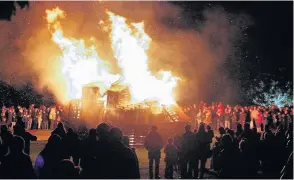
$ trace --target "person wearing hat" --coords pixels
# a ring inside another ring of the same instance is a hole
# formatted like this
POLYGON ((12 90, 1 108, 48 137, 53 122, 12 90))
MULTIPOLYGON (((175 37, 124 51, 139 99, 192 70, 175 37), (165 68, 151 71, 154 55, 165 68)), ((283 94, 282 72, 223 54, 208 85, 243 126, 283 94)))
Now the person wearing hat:
POLYGON ((155 178, 158 179, 160 178, 159 173, 159 169, 161 154, 161 150, 163 147, 163 141, 161 135, 158 133, 157 128, 156 126, 152 126, 151 129, 145 139, 144 145, 148 152, 149 166, 149 178, 152 179, 153 179, 153 164, 155 161, 155 178))

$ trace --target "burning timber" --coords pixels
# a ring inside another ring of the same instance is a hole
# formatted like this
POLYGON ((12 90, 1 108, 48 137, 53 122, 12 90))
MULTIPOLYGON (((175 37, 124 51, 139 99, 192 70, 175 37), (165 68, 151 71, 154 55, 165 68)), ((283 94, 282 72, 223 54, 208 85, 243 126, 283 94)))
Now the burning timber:
POLYGON ((115 125, 149 125, 161 123, 174 123, 183 121, 187 122, 189 119, 181 109, 181 108, 176 105, 168 106, 162 105, 155 101, 144 101, 139 103, 133 104, 129 103, 131 102, 130 88, 126 85, 122 85, 118 80, 117 82, 113 83, 109 89, 105 93, 101 95, 99 87, 92 85, 84 85, 82 92, 82 98, 77 100, 73 100, 71 101, 69 110, 70 118, 76 121, 82 121, 86 122, 88 126, 95 127, 99 123, 104 122, 108 122, 115 125))

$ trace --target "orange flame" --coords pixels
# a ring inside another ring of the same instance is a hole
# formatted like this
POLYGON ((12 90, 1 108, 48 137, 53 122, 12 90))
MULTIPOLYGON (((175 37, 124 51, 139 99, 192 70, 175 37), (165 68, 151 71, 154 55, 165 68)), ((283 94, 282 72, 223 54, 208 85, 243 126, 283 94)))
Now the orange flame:
POLYGON ((106 26, 100 22, 100 24, 105 29, 111 29, 110 36, 115 57, 122 72, 121 76, 109 73, 105 61, 100 59, 94 45, 87 48, 83 40, 79 40, 69 37, 64 37, 61 25, 58 18, 65 18, 64 12, 58 8, 51 10, 46 10, 48 26, 49 29, 52 33, 52 39, 58 46, 62 53, 60 58, 63 69, 63 73, 68 80, 70 85, 70 94, 68 95, 70 99, 81 98, 82 86, 89 83, 99 82, 100 91, 104 91, 111 86, 110 85, 121 77, 122 77, 124 83, 129 86, 133 103, 140 102, 147 100, 155 100, 162 104, 168 105, 175 104, 175 101, 173 95, 173 89, 176 87, 178 78, 173 76, 171 72, 167 71, 162 71, 157 74, 162 77, 159 79, 152 75, 148 68, 148 57, 146 52, 150 46, 151 38, 144 32, 144 23, 132 23, 130 27, 126 22, 126 19, 111 12, 107 11, 112 25, 106 26))
POLYGON ((163 71, 158 73, 163 77, 160 79, 155 78, 148 69, 148 57, 146 52, 148 49, 151 42, 151 38, 145 33, 144 28, 144 23, 132 23, 130 28, 127 24, 125 18, 108 11, 109 18, 112 23, 110 36, 112 41, 112 47, 114 51, 115 58, 117 59, 118 63, 122 70, 124 81, 130 88, 133 102, 138 102, 146 100, 157 100, 161 104, 165 104, 167 105, 176 103, 173 97, 173 90, 177 83, 178 78, 172 76, 171 72, 167 71, 163 71))
POLYGON ((99 84, 100 92, 106 91, 111 85, 115 81, 119 79, 119 75, 114 75, 109 73, 106 65, 104 61, 100 59, 94 45, 87 48, 83 40, 79 40, 69 37, 64 37, 62 29, 58 18, 64 18, 65 16, 63 11, 58 8, 51 10, 46 10, 47 16, 48 27, 52 32, 52 39, 58 46, 62 52, 60 59, 63 67, 62 71, 69 81, 70 87, 70 94, 68 95, 70 99, 74 99, 81 98, 82 94, 82 86, 94 82, 99 84))

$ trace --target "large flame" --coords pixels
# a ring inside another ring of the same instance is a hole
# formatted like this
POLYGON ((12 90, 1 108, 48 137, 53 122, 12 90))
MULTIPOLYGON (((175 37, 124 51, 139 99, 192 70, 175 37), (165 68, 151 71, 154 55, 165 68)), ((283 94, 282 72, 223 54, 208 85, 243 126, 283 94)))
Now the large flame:
POLYGON ((133 103, 140 102, 147 100, 155 100, 162 104, 168 105, 175 104, 175 101, 173 95, 173 90, 177 83, 178 78, 172 76, 172 73, 167 71, 162 71, 157 74, 161 77, 159 78, 154 77, 148 69, 148 57, 146 52, 148 49, 152 39, 144 32, 144 23, 134 23, 128 25, 125 18, 108 11, 107 13, 111 22, 111 30, 110 34, 114 55, 122 72, 121 76, 109 73, 105 61, 101 60, 95 50, 95 46, 86 47, 84 40, 79 40, 72 38, 64 37, 60 23, 57 19, 65 17, 64 12, 58 8, 51 10, 46 10, 48 26, 52 33, 52 39, 58 46, 62 52, 61 59, 63 69, 63 73, 69 81, 70 85, 70 91, 69 98, 73 99, 81 97, 82 86, 89 83, 100 82, 99 84, 100 90, 106 90, 110 85, 121 77, 122 77, 124 83, 129 86, 133 103))
POLYGON ((58 18, 64 18, 65 16, 64 12, 58 8, 51 10, 46 10, 47 16, 48 27, 52 32, 52 39, 58 46, 62 52, 61 58, 62 67, 62 71, 69 81, 70 87, 70 94, 68 95, 70 99, 74 99, 81 98, 82 94, 82 86, 94 82, 99 84, 100 92, 102 93, 110 87, 113 82, 119 79, 120 75, 113 75, 109 73, 106 65, 104 61, 100 59, 94 45, 87 48, 83 40, 79 40, 69 37, 64 37, 62 29, 58 18))
POLYGON ((175 103, 173 96, 173 90, 177 83, 177 78, 172 76, 171 72, 163 71, 159 72, 159 75, 161 75, 161 79, 157 79, 154 75, 153 77, 151 73, 148 69, 148 57, 146 53, 148 49, 151 42, 151 38, 144 32, 144 23, 132 23, 131 26, 128 25, 125 18, 108 11, 107 13, 112 23, 111 26, 111 32, 110 34, 115 57, 118 61, 118 65, 121 67, 125 83, 129 85, 131 91, 131 95, 133 102, 138 102, 146 100, 155 100, 162 104, 170 105, 175 103))

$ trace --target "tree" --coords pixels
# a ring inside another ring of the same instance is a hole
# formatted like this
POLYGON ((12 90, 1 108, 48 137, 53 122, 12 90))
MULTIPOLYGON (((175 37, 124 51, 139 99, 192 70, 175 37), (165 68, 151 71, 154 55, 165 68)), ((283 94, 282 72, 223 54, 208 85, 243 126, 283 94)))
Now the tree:
POLYGON ((292 104, 293 102, 293 84, 289 81, 284 83, 282 82, 271 79, 269 81, 263 80, 259 80, 255 79, 252 84, 247 94, 247 97, 252 100, 252 102, 258 105, 265 106, 274 104, 275 105, 279 107, 283 106, 286 104, 292 104))
POLYGON ((22 9, 29 6, 29 2, 27 1, 0 1, 0 20, 6 20, 11 21, 12 16, 15 15, 16 9, 17 4, 21 9, 22 9))

